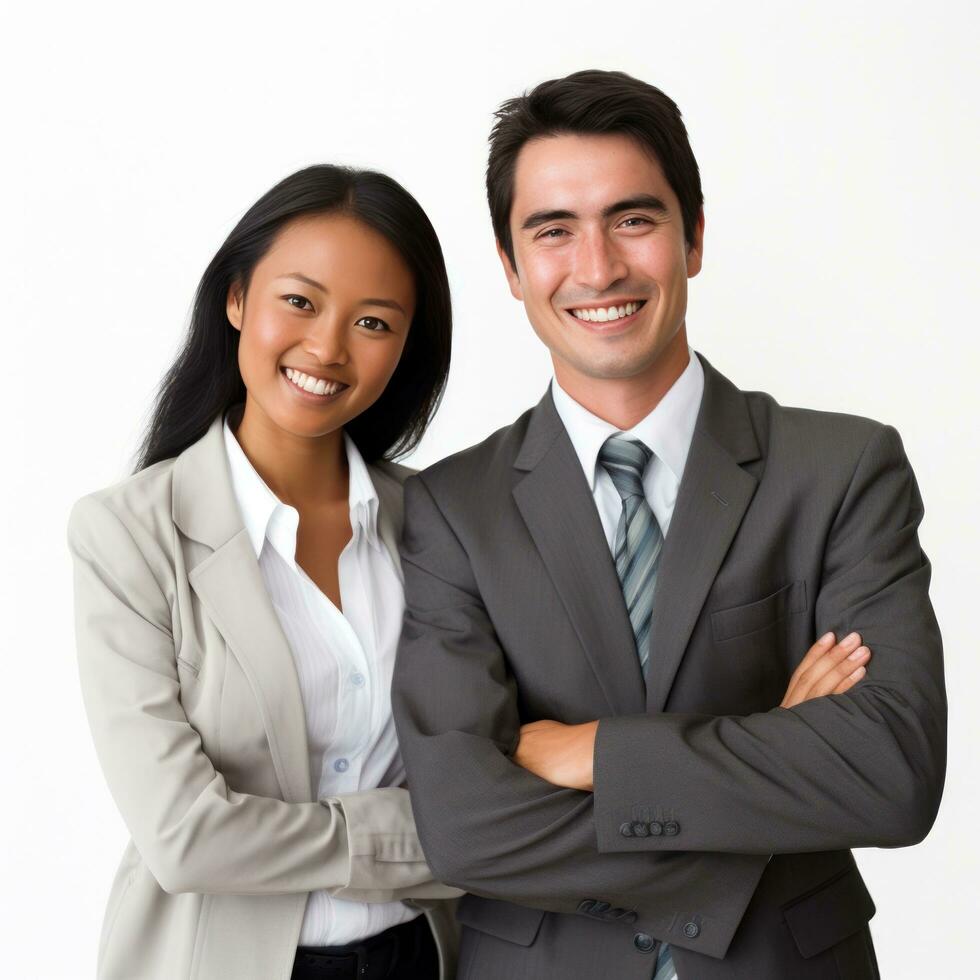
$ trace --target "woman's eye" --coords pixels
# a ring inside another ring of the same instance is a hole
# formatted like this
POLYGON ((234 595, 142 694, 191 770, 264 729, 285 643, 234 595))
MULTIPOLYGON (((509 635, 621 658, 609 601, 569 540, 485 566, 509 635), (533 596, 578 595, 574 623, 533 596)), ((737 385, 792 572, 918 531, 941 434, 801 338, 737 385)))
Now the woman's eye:
POLYGON ((302 296, 295 294, 290 294, 285 297, 286 301, 291 305, 298 309, 305 310, 312 310, 312 305, 308 299, 302 296))
POLYGON ((366 327, 370 330, 378 332, 386 331, 390 329, 386 322, 376 317, 367 316, 359 319, 356 323, 366 327))

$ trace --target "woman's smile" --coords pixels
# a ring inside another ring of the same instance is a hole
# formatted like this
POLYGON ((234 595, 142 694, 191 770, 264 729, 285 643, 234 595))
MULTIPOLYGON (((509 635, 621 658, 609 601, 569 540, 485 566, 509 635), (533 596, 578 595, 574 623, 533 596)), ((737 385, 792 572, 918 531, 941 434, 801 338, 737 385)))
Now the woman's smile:
POLYGON ((288 388, 292 390, 296 396, 321 404, 334 400, 348 390, 350 386, 340 381, 314 377, 296 369, 286 367, 279 369, 286 382, 288 388))

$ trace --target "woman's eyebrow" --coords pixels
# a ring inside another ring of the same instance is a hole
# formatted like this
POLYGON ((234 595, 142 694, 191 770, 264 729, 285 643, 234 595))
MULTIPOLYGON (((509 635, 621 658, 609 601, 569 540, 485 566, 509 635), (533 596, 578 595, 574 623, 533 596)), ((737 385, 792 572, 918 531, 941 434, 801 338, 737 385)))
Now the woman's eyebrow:
POLYGON ((289 278, 298 280, 306 283, 324 292, 329 292, 324 285, 313 279, 299 272, 292 272, 276 277, 278 279, 282 279, 289 278))

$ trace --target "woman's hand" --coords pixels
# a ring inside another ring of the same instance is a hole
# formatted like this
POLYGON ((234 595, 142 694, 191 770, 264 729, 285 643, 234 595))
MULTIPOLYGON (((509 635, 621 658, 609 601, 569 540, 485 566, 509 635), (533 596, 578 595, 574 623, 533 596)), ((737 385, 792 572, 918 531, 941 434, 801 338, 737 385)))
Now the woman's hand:
POLYGON ((871 654, 868 647, 862 645, 859 633, 851 633, 839 643, 835 643, 835 634, 831 632, 821 637, 809 650, 792 676, 780 707, 790 708, 810 699, 830 694, 845 693, 866 675, 865 665, 870 659, 871 654))

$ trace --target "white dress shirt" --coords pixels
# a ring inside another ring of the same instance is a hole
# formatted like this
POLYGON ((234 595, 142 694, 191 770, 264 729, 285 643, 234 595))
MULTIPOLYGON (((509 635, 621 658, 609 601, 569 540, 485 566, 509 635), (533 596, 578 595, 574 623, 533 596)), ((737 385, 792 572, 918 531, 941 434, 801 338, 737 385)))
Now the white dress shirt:
MULTIPOLYGON (((312 785, 319 798, 379 787, 404 785, 405 778, 390 707, 391 677, 404 607, 404 593, 391 556, 377 534, 378 497, 363 459, 349 435, 344 434, 349 471, 349 497, 352 537, 340 554, 338 566, 342 613, 295 561, 299 511, 279 500, 250 463, 225 416, 224 433, 233 487, 267 590, 293 654, 306 716, 312 785)), ((309 894, 298 945, 338 945, 359 941, 421 914, 401 902, 367 903, 339 900, 320 890, 309 894)))
MULTIPOLYGON (((703 367, 694 351, 688 346, 689 364, 651 412, 624 434, 628 437, 641 440, 654 454, 644 473, 643 484, 646 498, 666 538, 691 442, 704 388, 703 367)), ((597 461, 600 448, 610 436, 623 431, 594 415, 572 398, 554 379, 551 390, 556 408, 582 466, 595 502, 610 550, 614 551, 616 530, 622 511, 622 500, 606 470, 597 461)))

